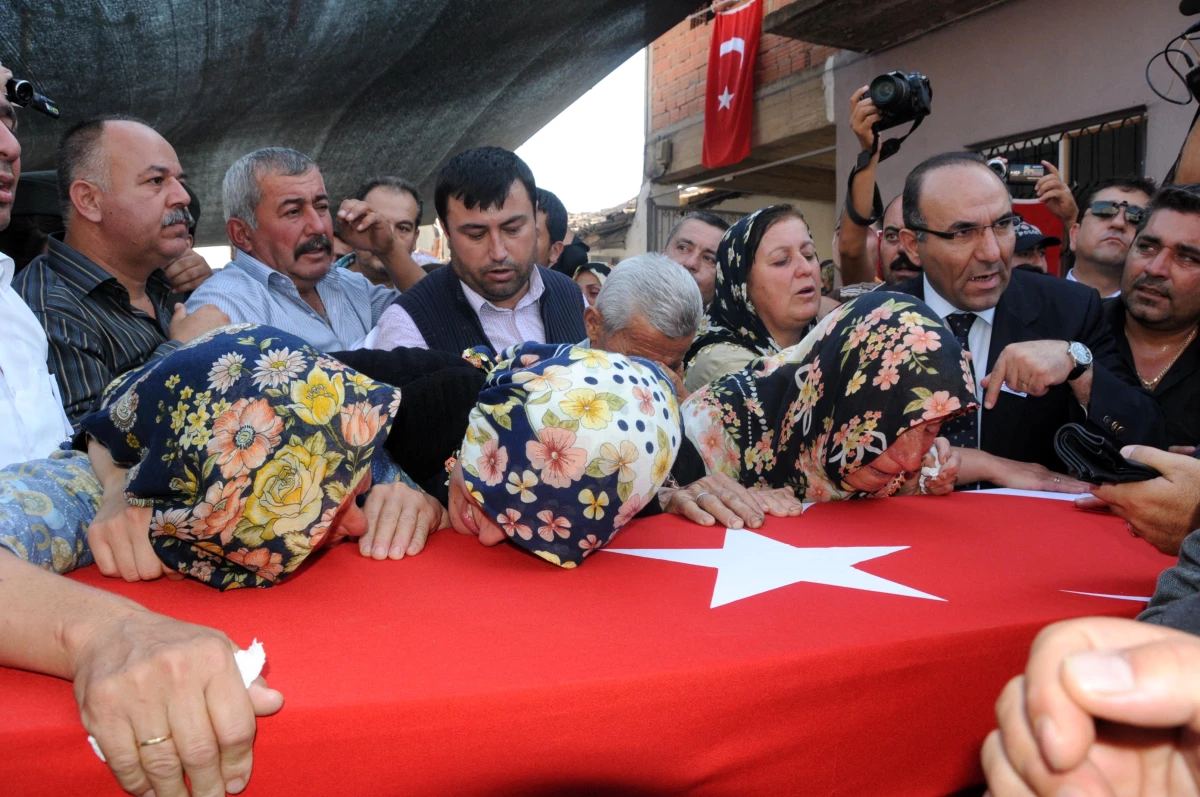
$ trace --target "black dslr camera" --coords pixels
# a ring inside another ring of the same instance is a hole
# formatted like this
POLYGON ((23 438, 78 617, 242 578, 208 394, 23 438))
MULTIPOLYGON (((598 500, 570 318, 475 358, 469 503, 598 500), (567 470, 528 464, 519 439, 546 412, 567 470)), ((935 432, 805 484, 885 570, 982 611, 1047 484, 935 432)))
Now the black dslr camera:
POLYGON ((881 119, 873 126, 877 132, 922 119, 931 113, 932 90, 929 79, 920 73, 907 73, 899 71, 892 71, 871 80, 868 93, 880 113, 881 119))
POLYGON ((8 80, 5 87, 7 100, 12 104, 36 110, 53 118, 58 118, 60 114, 58 107, 51 99, 35 91, 33 84, 26 80, 19 79, 14 77, 8 80))

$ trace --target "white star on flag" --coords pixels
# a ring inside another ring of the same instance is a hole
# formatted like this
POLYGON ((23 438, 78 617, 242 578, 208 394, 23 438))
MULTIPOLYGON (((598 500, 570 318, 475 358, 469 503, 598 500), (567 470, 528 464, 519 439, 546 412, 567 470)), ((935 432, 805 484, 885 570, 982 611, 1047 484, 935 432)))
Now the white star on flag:
POLYGON ((715 568, 718 572, 710 609, 789 585, 803 582, 940 601, 944 599, 856 569, 855 564, 903 550, 909 546, 802 548, 790 545, 744 529, 727 529, 722 548, 690 549, 600 549, 612 553, 715 568))
POLYGON ((718 110, 731 108, 731 101, 736 95, 730 93, 728 87, 725 87, 724 92, 718 96, 719 102, 719 106, 718 110))

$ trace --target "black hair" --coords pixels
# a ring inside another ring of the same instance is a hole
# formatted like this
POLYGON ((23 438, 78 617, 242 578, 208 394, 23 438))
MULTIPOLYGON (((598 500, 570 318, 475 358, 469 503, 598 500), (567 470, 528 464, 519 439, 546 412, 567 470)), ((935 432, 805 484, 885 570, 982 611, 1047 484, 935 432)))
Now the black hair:
POLYGON ((1200 215, 1200 183, 1185 184, 1164 186, 1152 195, 1137 229, 1138 234, 1143 230, 1155 212, 1162 210, 1168 210, 1191 215, 1200 215))
POLYGON ((70 186, 86 172, 94 172, 98 169, 106 170, 105 164, 100 162, 104 124, 111 121, 130 121, 150 127, 148 123, 138 118, 124 115, 103 115, 85 119, 71 126, 59 140, 56 153, 58 196, 61 211, 64 218, 69 218, 72 210, 70 195, 70 186))
POLYGON ((689 214, 681 218, 673 227, 667 238, 668 245, 679 231, 683 224, 689 221, 695 220, 718 229, 723 233, 728 230, 730 224, 721 217, 711 212, 702 211, 689 214))
POLYGON ((798 218, 807 224, 802 212, 790 204, 778 204, 763 209, 753 225, 747 241, 745 254, 748 263, 752 266, 763 237, 770 228, 783 219, 790 217, 798 218))
POLYGON ((443 167, 438 177, 434 197, 436 211, 444 226, 448 226, 447 221, 448 200, 452 197, 459 199, 468 210, 480 205, 482 209, 503 207, 514 182, 521 182, 529 196, 531 203, 536 203, 537 191, 533 175, 527 164, 513 152, 498 147, 488 146, 467 150, 456 155, 443 167))
POLYGON ((369 178, 360 185, 354 196, 361 201, 374 189, 380 187, 385 187, 393 190, 410 194, 417 204, 417 216, 416 223, 420 225, 423 213, 423 201, 417 187, 403 178, 387 175, 378 175, 369 178))
POLYGON ((538 188, 536 192, 536 202, 537 210, 546 213, 548 233, 551 245, 563 241, 566 236, 568 221, 567 209, 555 194, 544 188, 538 188))
POLYGON ((1077 221, 1081 222, 1088 208, 1095 200, 1096 195, 1103 190, 1114 188, 1126 191, 1137 191, 1153 197, 1158 189, 1155 181, 1151 178, 1128 175, 1109 178, 1098 183, 1087 195, 1086 201, 1080 205, 1077 221))
MULTIPOLYGON (((948 152, 932 156, 921 162, 907 175, 901 196, 904 226, 910 230, 925 227, 927 223, 921 211, 920 202, 924 179, 928 174, 940 169, 954 166, 977 165, 983 168, 995 176, 981 155, 970 152, 948 152)), ((924 240, 925 233, 916 232, 917 240, 924 240)))

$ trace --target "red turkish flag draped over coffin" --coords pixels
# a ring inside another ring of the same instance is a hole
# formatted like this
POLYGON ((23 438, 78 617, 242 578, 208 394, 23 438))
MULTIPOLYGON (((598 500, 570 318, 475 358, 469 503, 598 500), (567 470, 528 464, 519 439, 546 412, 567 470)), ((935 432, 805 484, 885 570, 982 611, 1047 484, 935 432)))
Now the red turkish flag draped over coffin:
POLYGON ((762 21, 762 0, 752 0, 747 4, 716 15, 710 47, 707 75, 702 164, 709 169, 739 163, 750 154, 754 91, 754 72, 762 21))
MULTIPOLYGON (((993 705, 1005 682, 1023 669, 1033 635, 1048 623, 1075 615, 1136 615, 1160 571, 1174 562, 1130 534, 1116 517, 1078 511, 1068 501, 957 494, 816 505, 796 519, 771 519, 758 531, 703 528, 671 516, 636 520, 581 568, 563 571, 507 545, 489 550, 470 537, 441 530, 420 555, 383 563, 363 558, 350 543, 318 553, 308 569, 278 588, 220 593, 193 582, 124 583, 88 568, 72 576, 181 619, 222 628, 243 648, 257 636, 267 651, 266 678, 287 700, 279 715, 260 719, 247 797, 609 795, 916 797, 950 793, 982 780, 978 748, 995 722, 993 705)), ((121 789, 87 744, 69 682, 0 667, 0 795, 122 797, 121 789)))

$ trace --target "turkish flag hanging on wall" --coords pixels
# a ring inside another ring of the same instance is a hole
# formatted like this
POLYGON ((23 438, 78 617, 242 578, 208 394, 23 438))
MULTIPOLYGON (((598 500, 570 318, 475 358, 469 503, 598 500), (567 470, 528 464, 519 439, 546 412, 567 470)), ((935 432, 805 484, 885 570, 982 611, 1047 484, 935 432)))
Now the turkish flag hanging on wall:
POLYGON ((707 75, 702 164, 709 169, 738 163, 749 155, 751 147, 751 130, 754 94, 754 70, 762 23, 762 0, 753 0, 734 9, 716 14, 710 47, 707 75))

